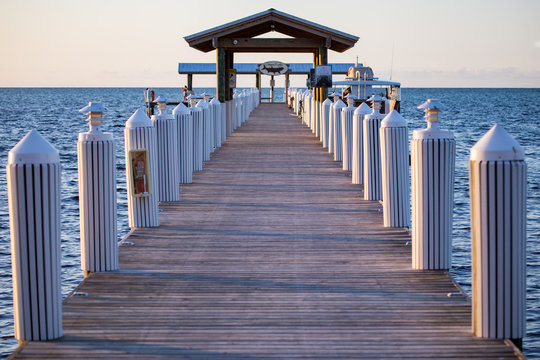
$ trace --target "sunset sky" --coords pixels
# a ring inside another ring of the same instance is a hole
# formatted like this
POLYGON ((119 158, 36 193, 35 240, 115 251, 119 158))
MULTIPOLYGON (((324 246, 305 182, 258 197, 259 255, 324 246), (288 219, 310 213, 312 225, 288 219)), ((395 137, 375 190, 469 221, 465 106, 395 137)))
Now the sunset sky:
MULTIPOLYGON (((432 0, 342 1, 248 1, 232 0, 182 1, 164 0, 156 2, 133 0, 0 0, 0 40, 2 57, 0 61, 0 87, 178 87, 184 85, 185 77, 177 74, 177 62, 215 62, 215 52, 203 53, 189 47, 182 37, 272 8, 360 37, 355 47, 343 53, 329 52, 329 62, 354 62, 357 56, 361 62, 372 67, 377 76, 400 81, 404 87, 540 87, 540 0, 470 0, 436 1, 432 0)), ((235 62, 262 62, 270 60, 289 62, 312 62, 312 54, 240 54, 235 56, 235 62)), ((194 86, 215 86, 215 76, 195 76, 194 86)), ((238 86, 254 86, 254 80, 249 76, 240 76, 238 86)), ((293 79, 293 86, 305 83, 304 78, 293 79)))

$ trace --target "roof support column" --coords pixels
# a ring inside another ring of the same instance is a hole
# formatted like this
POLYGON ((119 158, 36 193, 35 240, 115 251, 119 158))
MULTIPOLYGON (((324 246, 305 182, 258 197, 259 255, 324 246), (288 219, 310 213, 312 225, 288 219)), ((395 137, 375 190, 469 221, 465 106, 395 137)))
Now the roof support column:
POLYGON ((193 74, 189 73, 187 75, 187 89, 190 91, 194 90, 193 89, 193 84, 192 86, 193 80, 193 74))
POLYGON ((226 65, 226 52, 225 48, 218 47, 216 51, 217 56, 216 63, 217 67, 216 71, 217 77, 217 92, 218 100, 223 103, 227 100, 228 75, 228 71, 226 65))
MULTIPOLYGON (((328 63, 328 48, 326 47, 320 47, 318 51, 318 64, 321 65, 327 65, 328 63)), ((328 88, 321 88, 320 99, 321 102, 328 98, 328 88)))
MULTIPOLYGON (((314 89, 313 87, 313 92, 314 98, 317 102, 321 102, 321 97, 320 99, 321 93, 321 88, 315 87, 314 89)), ((320 65, 319 58, 319 50, 315 50, 313 54, 313 66, 315 69, 316 65, 320 65)))
POLYGON ((227 77, 226 85, 226 100, 232 100, 233 98, 233 90, 230 86, 230 84, 229 80, 230 76, 229 69, 233 69, 234 67, 234 52, 229 50, 226 50, 226 72, 227 74, 226 79, 227 77))

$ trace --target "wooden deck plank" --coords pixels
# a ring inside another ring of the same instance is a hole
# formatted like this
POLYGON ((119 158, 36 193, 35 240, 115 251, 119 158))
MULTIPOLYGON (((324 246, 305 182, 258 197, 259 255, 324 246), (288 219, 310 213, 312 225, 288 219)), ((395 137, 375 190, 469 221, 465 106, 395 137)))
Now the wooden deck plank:
POLYGON ((194 184, 181 185, 181 202, 160 204, 160 228, 136 229, 128 238, 136 245, 120 247, 120 271, 91 275, 75 290, 88 296, 69 296, 64 303, 64 337, 58 341, 26 343, 15 352, 13 358, 95 358, 264 359, 322 359, 407 358, 422 359, 489 358, 508 359, 523 357, 509 342, 473 338, 470 329, 470 301, 455 285, 447 271, 411 271, 410 236, 405 229, 389 229, 382 226, 381 203, 364 201, 361 187, 351 184, 350 178, 320 145, 311 132, 289 113, 284 105, 262 104, 252 115, 249 121, 236 131, 194 178, 194 184))

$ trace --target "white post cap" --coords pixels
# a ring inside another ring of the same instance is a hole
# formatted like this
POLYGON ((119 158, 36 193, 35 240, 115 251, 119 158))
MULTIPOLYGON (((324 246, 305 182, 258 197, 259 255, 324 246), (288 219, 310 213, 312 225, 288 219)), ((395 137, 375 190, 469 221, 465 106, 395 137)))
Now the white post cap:
POLYGON ((370 114, 372 110, 371 109, 367 103, 363 102, 360 106, 358 106, 354 112, 354 115, 363 115, 370 114))
POLYGON ((407 123, 404 118, 400 115, 400 113, 395 110, 392 111, 392 112, 385 116, 381 123, 381 127, 407 127, 407 123))
POLYGON ((470 157, 470 161, 501 161, 524 160, 525 156, 522 148, 505 130, 502 126, 496 124, 471 148, 470 157))
POLYGON ((196 105, 197 107, 204 108, 208 108, 207 102, 203 100, 200 100, 196 105))
POLYGON ((188 114, 190 113, 188 108, 182 103, 181 102, 173 109, 172 114, 175 115, 180 114, 178 115, 188 114))
POLYGON ((147 116, 143 110, 139 109, 137 109, 127 121, 126 124, 126 128, 148 127, 153 127, 153 124, 149 117, 147 116))
POLYGON ((346 107, 345 103, 340 99, 338 99, 336 103, 334 108, 337 109, 341 108, 346 107))
POLYGON ((332 103, 332 101, 328 98, 324 100, 322 104, 324 106, 330 106, 332 103))
POLYGON ((447 106, 446 106, 436 99, 428 99, 427 101, 417 107, 417 109, 426 110, 433 109, 442 110, 446 110, 447 108, 447 106))
POLYGON ((377 95, 373 95, 368 99, 366 100, 369 101, 376 102, 380 102, 384 99, 381 96, 377 95))
POLYGON ((96 102, 90 102, 85 106, 78 111, 84 114, 93 113, 102 113, 106 111, 108 111, 108 109, 101 104, 96 102))
POLYGON ((215 96, 210 102, 210 104, 217 104, 217 105, 221 104, 221 103, 215 96))
POLYGON ((55 163, 59 163, 60 160, 58 151, 45 139, 35 130, 31 130, 8 152, 8 164, 34 164, 55 163))

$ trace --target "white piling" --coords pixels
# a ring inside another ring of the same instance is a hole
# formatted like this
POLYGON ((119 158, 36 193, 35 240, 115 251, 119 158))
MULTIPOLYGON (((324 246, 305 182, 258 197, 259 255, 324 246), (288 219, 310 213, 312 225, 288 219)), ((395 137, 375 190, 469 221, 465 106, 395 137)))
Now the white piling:
POLYGON ((202 153, 203 161, 210 161, 210 148, 211 144, 210 134, 211 129, 210 126, 211 119, 210 118, 210 113, 208 104, 205 100, 201 100, 195 105, 202 110, 201 114, 202 124, 202 153))
POLYGON ((127 120, 124 133, 125 137, 126 172, 128 213, 128 221, 130 228, 136 228, 155 227, 159 226, 158 209, 158 202, 159 184, 157 180, 157 166, 156 133, 151 120, 146 115, 144 111, 139 109, 127 120))
POLYGON ((311 103, 309 115, 309 127, 311 130, 312 134, 317 134, 317 101, 315 98, 315 94, 311 93, 310 101, 311 103))
POLYGON ((355 109, 354 104, 355 98, 349 97, 347 101, 348 102, 348 106, 342 109, 341 114, 342 147, 342 158, 343 160, 342 165, 342 169, 346 171, 352 170, 352 160, 353 126, 353 117, 355 109))
POLYGON ((379 95, 374 95, 367 101, 372 101, 372 113, 365 116, 363 122, 364 167, 364 200, 382 200, 381 164, 380 151, 380 141, 379 128, 384 115, 380 113, 380 103, 382 99, 379 95))
POLYGON ((227 133, 227 122, 228 120, 227 105, 226 103, 222 103, 220 104, 221 114, 221 142, 220 146, 226 141, 227 133))
POLYGON ((88 115, 89 131, 84 133, 79 133, 77 145, 78 165, 80 226, 81 261, 81 268, 85 273, 113 271, 118 269, 117 218, 117 205, 115 145, 112 133, 103 133, 100 128, 102 120, 102 114, 107 109, 100 104, 91 102, 78 111, 88 115))
POLYGON ((328 99, 325 99, 321 106, 322 110, 321 111, 321 139, 323 148, 328 148, 329 122, 330 112, 330 108, 332 104, 331 100, 327 98, 328 99))
POLYGON ((193 167, 194 171, 202 171, 203 167, 204 151, 204 126, 203 111, 202 107, 196 106, 192 103, 189 109, 190 109, 193 121, 193 160, 194 164, 193 167))
POLYGON ((363 120, 365 116, 371 112, 371 109, 364 101, 360 106, 355 109, 353 116, 353 134, 352 157, 352 184, 364 184, 364 179, 363 172, 364 174, 363 149, 363 120))
POLYGON ((173 115, 176 119, 178 124, 178 147, 180 162, 179 176, 180 174, 179 182, 184 184, 193 182, 193 164, 194 159, 193 152, 194 147, 193 144, 193 119, 190 111, 182 102, 173 109, 173 115))
POLYGON ((222 139, 222 123, 221 116, 222 118, 221 104, 218 99, 214 97, 210 102, 210 104, 213 108, 214 118, 214 147, 217 148, 221 147, 222 142, 221 137, 222 139))
POLYGON ((305 92, 304 101, 304 112, 303 121, 306 126, 309 127, 311 126, 311 108, 312 104, 311 101, 313 96, 310 90, 309 90, 305 92))
POLYGON ((334 133, 335 129, 334 112, 335 114, 334 108, 337 102, 337 98, 334 94, 330 94, 328 98, 333 99, 329 109, 329 119, 328 140, 328 152, 331 154, 335 153, 334 152, 334 133))
POLYGON ((226 108, 226 137, 230 136, 233 131, 234 118, 235 110, 235 103, 234 98, 233 100, 229 100, 225 102, 226 108))
POLYGON ((347 106, 345 104, 339 97, 334 106, 334 113, 333 117, 334 121, 333 134, 334 156, 334 161, 342 161, 343 157, 342 127, 341 114, 342 110, 347 106))
POLYGON ((381 123, 380 133, 381 151, 382 198, 383 200, 383 219, 385 227, 408 227, 410 222, 409 181, 408 131, 406 122, 400 114, 394 110, 383 119, 381 123))
POLYGON ((211 155, 214 151, 216 138, 215 137, 216 120, 215 107, 211 104, 210 103, 210 96, 207 94, 205 94, 204 99, 207 105, 209 112, 209 138, 208 147, 211 155))
POLYGON ((427 270, 442 270, 451 268, 452 228, 452 219, 454 196, 454 180, 456 145, 453 132, 440 129, 438 113, 446 107, 437 100, 430 99, 417 108, 424 110, 428 128, 420 130, 414 130, 411 142, 411 170, 412 214, 412 269, 427 270))
POLYGON ((173 116, 165 113, 167 99, 160 96, 155 101, 157 104, 158 114, 152 115, 151 119, 156 130, 157 143, 156 147, 157 151, 157 165, 158 201, 166 201, 168 202, 179 201, 180 197, 179 183, 180 181, 180 157, 178 145, 178 122, 173 116))
POLYGON ((21 341, 53 340, 62 336, 62 299, 61 295, 60 200, 61 169, 58 151, 35 130, 31 130, 8 154, 7 179, 11 240, 11 255, 15 338, 21 341))
POLYGON ((520 344, 526 329, 526 207, 527 173, 524 152, 518 143, 499 125, 495 125, 471 148, 470 163, 471 231, 472 239, 472 278, 473 308, 472 312, 473 330, 475 336, 486 338, 511 339, 520 344))

